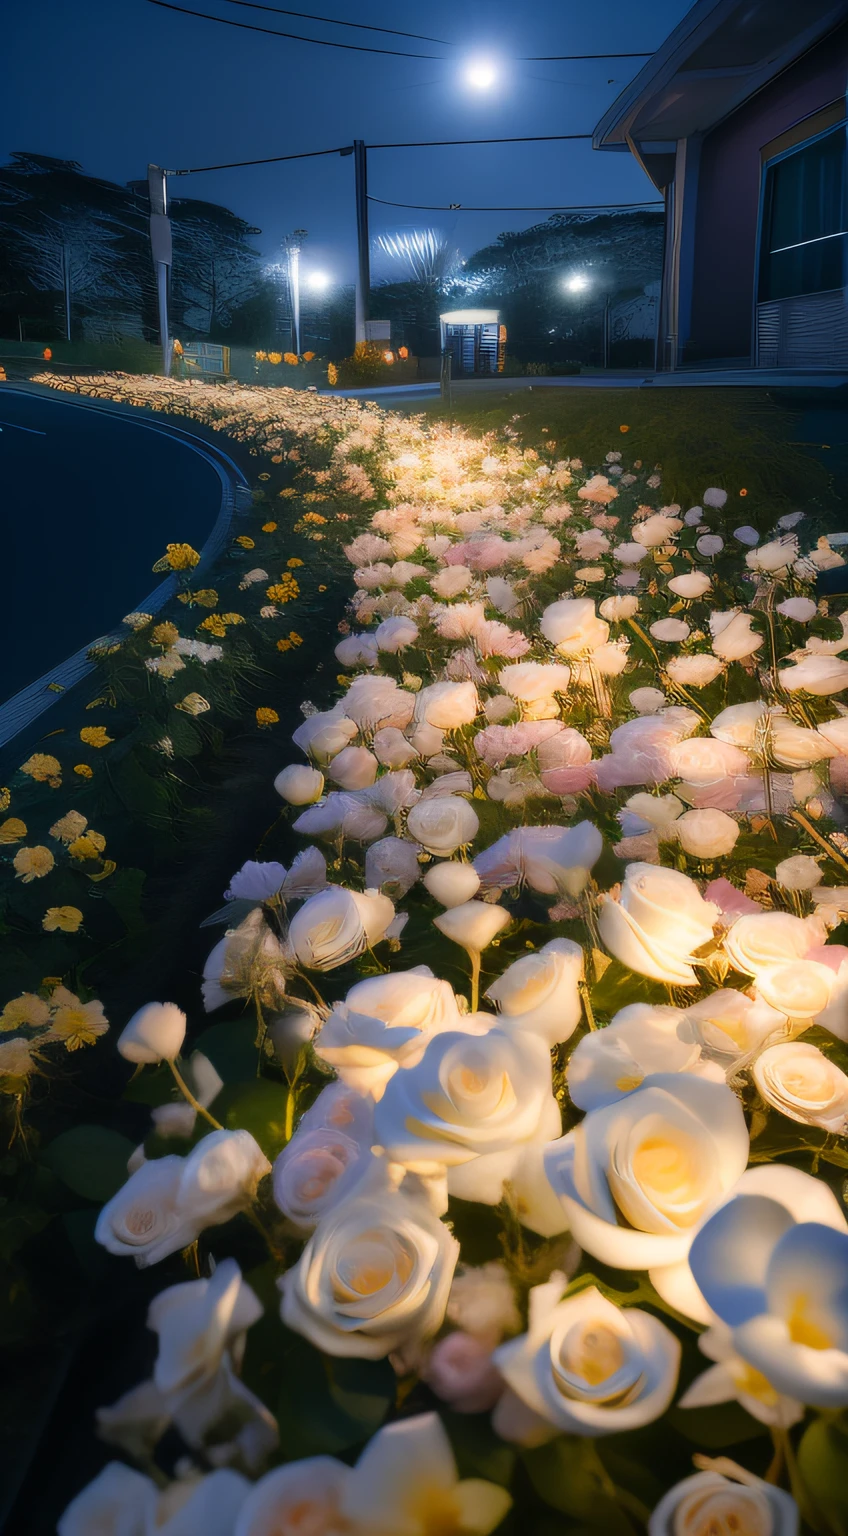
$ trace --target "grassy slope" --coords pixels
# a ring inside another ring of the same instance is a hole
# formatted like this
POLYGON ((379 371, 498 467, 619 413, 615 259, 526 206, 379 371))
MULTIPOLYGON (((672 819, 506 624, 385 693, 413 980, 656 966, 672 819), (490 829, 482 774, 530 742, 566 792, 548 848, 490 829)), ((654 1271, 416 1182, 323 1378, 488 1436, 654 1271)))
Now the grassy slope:
MULTIPOLYGON (((454 400, 453 421, 482 432, 513 423, 526 447, 555 441, 563 456, 578 456, 589 464, 598 464, 609 450, 621 450, 626 465, 640 458, 646 465, 662 467, 664 495, 686 506, 699 502, 707 485, 719 485, 729 490, 728 513, 740 522, 764 518, 768 524, 777 516, 797 508, 825 513, 836 511, 837 499, 831 474, 800 439, 808 436, 800 410, 807 405, 797 394, 786 400, 779 392, 756 389, 687 388, 678 390, 594 390, 545 387, 531 393, 523 390, 496 396, 460 396, 454 400)), ((426 410, 429 417, 445 417, 440 400, 426 410)))

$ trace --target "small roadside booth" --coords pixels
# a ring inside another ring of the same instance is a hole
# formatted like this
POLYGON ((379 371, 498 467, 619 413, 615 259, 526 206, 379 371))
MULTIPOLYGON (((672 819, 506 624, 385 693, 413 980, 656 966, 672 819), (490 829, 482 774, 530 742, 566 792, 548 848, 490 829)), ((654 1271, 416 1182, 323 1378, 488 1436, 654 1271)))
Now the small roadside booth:
POLYGON ((451 359, 451 370, 454 377, 493 374, 503 371, 506 345, 506 326, 500 325, 498 310, 476 309, 466 309, 443 313, 440 317, 442 353, 449 352, 451 359))
POLYGON ((230 376, 230 347, 206 342, 192 342, 182 344, 182 360, 185 376, 199 375, 225 378, 230 376))

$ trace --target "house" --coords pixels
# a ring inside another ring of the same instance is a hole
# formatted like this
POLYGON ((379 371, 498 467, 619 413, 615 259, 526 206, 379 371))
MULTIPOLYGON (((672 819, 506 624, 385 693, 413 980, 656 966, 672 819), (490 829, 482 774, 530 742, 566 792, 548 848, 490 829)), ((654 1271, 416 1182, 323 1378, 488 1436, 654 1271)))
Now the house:
POLYGON ((848 85, 848 3, 829 0, 696 0, 688 14, 605 114, 593 134, 595 149, 631 153, 666 200, 666 233, 658 341, 658 366, 666 370, 709 362, 724 366, 848 369, 848 158, 846 154, 846 89, 848 85))

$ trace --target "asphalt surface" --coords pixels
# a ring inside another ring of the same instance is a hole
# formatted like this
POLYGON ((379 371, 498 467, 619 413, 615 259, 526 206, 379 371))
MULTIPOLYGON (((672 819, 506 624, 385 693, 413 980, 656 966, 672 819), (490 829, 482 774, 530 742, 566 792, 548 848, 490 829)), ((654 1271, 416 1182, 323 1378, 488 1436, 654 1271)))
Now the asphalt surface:
POLYGON ((0 703, 116 624, 124 614, 135 609, 162 579, 150 570, 169 542, 188 542, 200 549, 214 524, 220 505, 221 485, 213 467, 189 445, 138 420, 109 415, 75 405, 68 399, 15 392, 13 384, 0 385, 0 703))

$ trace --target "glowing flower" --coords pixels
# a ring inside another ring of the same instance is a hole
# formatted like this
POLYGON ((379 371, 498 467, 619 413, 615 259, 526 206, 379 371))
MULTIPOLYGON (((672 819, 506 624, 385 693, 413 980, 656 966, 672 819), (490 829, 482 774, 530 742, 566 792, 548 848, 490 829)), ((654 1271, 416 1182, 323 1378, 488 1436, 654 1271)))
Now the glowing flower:
POLYGON ((102 726, 83 727, 79 732, 80 740, 85 744, 97 748, 102 748, 114 740, 108 734, 106 728, 102 726))
POLYGON ((55 863, 54 857, 50 850, 42 845, 21 848, 14 857, 13 864, 17 876, 27 885, 34 880, 48 875, 53 868, 55 863))
POLYGON ((71 905, 48 908, 42 920, 42 926, 45 931, 50 932, 58 930, 63 932, 74 933, 78 931, 83 921, 83 914, 81 910, 71 905))
POLYGON ((59 986, 53 992, 51 999, 53 1014, 48 1038, 61 1041, 69 1052, 94 1044, 97 1038, 108 1031, 109 1025, 101 1002, 94 1000, 84 1003, 73 993, 63 986, 59 986))
POLYGON ((35 753, 22 765, 20 771, 39 782, 46 782, 53 788, 59 787, 61 783, 61 766, 58 760, 50 754, 35 753))
POLYGON ((799 1514, 794 1499, 783 1490, 748 1473, 734 1468, 730 1478, 717 1471, 700 1472, 675 1484, 661 1500, 652 1513, 648 1525, 649 1536, 706 1536, 706 1533, 724 1531, 749 1532, 758 1536, 798 1536, 799 1514))
MULTIPOLYGON (((0 844, 12 844, 23 840, 27 834, 27 826, 20 818, 10 817, 0 824, 0 844)), ((50 833, 53 834, 53 828, 50 833)))

